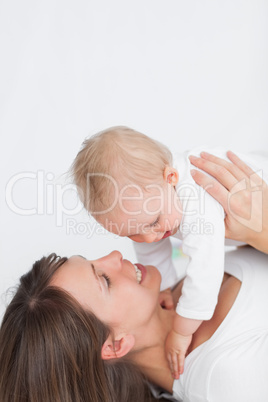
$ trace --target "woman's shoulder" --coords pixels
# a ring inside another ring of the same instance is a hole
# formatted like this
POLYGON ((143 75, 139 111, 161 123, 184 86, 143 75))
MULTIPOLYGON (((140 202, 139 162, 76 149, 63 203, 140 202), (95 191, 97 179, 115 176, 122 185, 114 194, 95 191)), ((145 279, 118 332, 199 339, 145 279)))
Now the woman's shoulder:
POLYGON ((185 371, 179 383, 174 382, 173 390, 176 395, 176 388, 179 396, 183 391, 186 400, 205 401, 214 401, 261 400, 266 400, 268 393, 268 385, 266 380, 268 375, 268 361, 262 357, 268 355, 268 319, 267 315, 268 303, 268 256, 248 247, 235 250, 227 254, 225 264, 227 272, 241 281, 241 287, 234 303, 229 312, 211 338, 197 348, 186 357, 185 371), (259 398, 253 395, 256 389, 259 393, 259 398), (195 395, 200 395, 199 400, 195 395), (246 398, 241 398, 242 394, 246 398))
POLYGON ((234 250, 230 251, 225 254, 225 272, 235 277, 244 282, 245 285, 250 284, 252 289, 254 284, 257 288, 264 280, 267 285, 268 273, 268 255, 261 252, 255 249, 250 246, 245 245, 234 250))
POLYGON ((263 401, 267 400, 268 394, 268 385, 267 381, 268 371, 268 360, 264 358, 268 352, 268 331, 252 334, 244 339, 236 339, 229 345, 222 345, 208 351, 204 346, 203 351, 203 358, 197 358, 192 361, 190 375, 184 374, 184 378, 174 382, 173 389, 174 394, 179 400, 200 402, 202 401, 219 402, 256 401, 263 401))

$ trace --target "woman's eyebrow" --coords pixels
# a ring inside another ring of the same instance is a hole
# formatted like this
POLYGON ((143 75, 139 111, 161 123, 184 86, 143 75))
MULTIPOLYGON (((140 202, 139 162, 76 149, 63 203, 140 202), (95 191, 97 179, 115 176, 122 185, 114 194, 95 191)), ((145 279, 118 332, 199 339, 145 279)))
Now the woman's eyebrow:
POLYGON ((92 263, 90 264, 95 278, 101 291, 102 291, 102 288, 100 283, 100 279, 98 275, 97 276, 96 271, 94 266, 92 263))
MULTIPOLYGON (((100 279, 96 272, 94 265, 91 262, 90 265, 91 267, 95 278, 101 291, 102 291, 102 287, 100 281, 100 279)), ((79 255, 75 255, 82 258, 85 260, 88 260, 83 256, 79 255)))

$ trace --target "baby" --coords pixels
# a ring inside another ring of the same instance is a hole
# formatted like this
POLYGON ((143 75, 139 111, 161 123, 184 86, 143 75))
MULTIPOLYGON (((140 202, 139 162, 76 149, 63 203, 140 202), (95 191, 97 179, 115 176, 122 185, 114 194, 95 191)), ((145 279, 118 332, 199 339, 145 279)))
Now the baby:
MULTIPOLYGON (((161 304, 167 308, 173 307, 170 288, 176 282, 176 272, 172 263, 170 235, 182 239, 182 250, 189 258, 181 296, 178 303, 172 329, 166 341, 167 358, 174 378, 178 378, 183 371, 185 357, 194 333, 204 320, 209 320, 213 315, 224 271, 224 241, 225 235, 224 212, 220 204, 194 182, 190 172, 192 156, 187 152, 173 156, 167 147, 143 134, 126 127, 113 127, 95 135, 85 141, 72 166, 73 175, 82 201, 85 207, 100 224, 109 231, 120 236, 126 236, 135 242, 135 247, 139 262, 157 267, 162 274, 161 295, 161 304)), ((256 170, 255 160, 242 156, 243 160, 256 170)), ((198 157, 201 149, 190 152, 198 157)), ((225 155, 218 152, 218 156, 225 157, 225 155)))

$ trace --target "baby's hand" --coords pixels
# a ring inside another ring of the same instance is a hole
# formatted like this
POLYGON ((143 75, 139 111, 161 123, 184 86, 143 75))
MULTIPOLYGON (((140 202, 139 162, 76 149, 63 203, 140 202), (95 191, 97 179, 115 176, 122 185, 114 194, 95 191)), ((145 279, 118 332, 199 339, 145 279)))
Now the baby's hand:
POLYGON ((172 296, 171 289, 169 288, 165 290, 160 292, 159 297, 159 301, 160 305, 166 309, 170 310, 174 308, 174 304, 172 296))
POLYGON ((165 346, 166 351, 166 355, 168 360, 171 372, 174 379, 179 379, 180 375, 183 373, 184 367, 185 356, 192 339, 192 335, 188 335, 186 336, 179 334, 172 329, 167 338, 165 346))

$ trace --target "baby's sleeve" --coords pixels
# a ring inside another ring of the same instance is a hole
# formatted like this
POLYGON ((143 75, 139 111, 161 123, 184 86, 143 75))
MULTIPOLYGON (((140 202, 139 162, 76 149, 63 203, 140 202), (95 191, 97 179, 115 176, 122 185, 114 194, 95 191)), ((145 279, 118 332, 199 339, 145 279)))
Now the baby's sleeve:
POLYGON ((183 221, 180 227, 182 238, 182 249, 185 254, 189 256, 189 262, 186 269, 186 276, 184 282, 180 299, 176 308, 176 312, 180 315, 187 318, 201 320, 207 320, 211 318, 217 303, 218 295, 224 272, 224 244, 225 236, 224 213, 222 208, 207 192, 205 195, 205 206, 204 210, 193 215, 186 213, 183 221))

